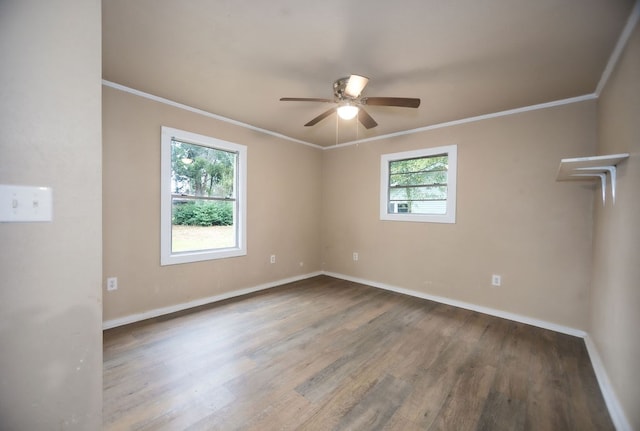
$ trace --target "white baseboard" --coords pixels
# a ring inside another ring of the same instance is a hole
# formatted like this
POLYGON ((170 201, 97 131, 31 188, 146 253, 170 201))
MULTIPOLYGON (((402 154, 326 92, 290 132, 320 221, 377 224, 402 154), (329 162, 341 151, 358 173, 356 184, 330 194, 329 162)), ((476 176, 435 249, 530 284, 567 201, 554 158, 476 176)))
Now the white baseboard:
POLYGON ((441 303, 502 318, 509 320, 527 324, 549 330, 582 338, 586 336, 585 331, 529 317, 461 301, 407 289, 359 278, 331 272, 323 272, 323 274, 329 276, 368 285, 374 287, 441 303))
POLYGON ((429 300, 514 321, 578 337, 584 338, 588 335, 584 331, 524 316, 448 298, 429 294, 347 275, 324 271, 315 272, 292 277, 212 296, 170 306, 151 310, 114 319, 103 322, 103 330, 112 328, 196 307, 248 294, 321 275, 325 275, 411 296, 429 300))
POLYGON ((267 289, 317 276, 322 274, 320 271, 279 280, 221 294, 195 300, 166 307, 151 310, 141 313, 134 314, 115 319, 109 320, 103 322, 103 330, 109 329, 144 320, 184 310, 191 308, 216 302, 256 292, 267 289))
POLYGON ((617 431, 633 431, 614 391, 594 343, 585 331, 537 319, 448 298, 424 293, 342 274, 325 271, 318 271, 230 292, 175 305, 156 309, 102 322, 104 330, 200 306, 252 293, 320 275, 325 275, 411 296, 486 314, 546 329, 565 334, 583 338, 597 379, 606 404, 617 431))
POLYGON ((542 328, 565 334, 583 338, 599 385, 608 410, 617 431, 633 431, 612 386, 594 343, 587 332, 573 328, 524 316, 460 301, 415 291, 342 274, 323 271, 322 274, 333 277, 416 297, 482 313, 542 328))
POLYGON ((607 373, 597 349, 590 336, 587 334, 584 340, 598 382, 604 399, 615 427, 617 431, 632 431, 632 428, 614 391, 607 373))

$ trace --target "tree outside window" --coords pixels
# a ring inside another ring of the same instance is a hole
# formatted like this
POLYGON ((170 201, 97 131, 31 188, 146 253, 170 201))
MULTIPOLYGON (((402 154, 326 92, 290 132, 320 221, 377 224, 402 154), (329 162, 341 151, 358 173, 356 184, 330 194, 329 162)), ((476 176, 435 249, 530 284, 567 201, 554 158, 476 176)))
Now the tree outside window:
POLYGON ((162 256, 163 264, 177 263, 236 256, 246 254, 244 227, 244 206, 246 167, 246 147, 208 137, 174 129, 163 127, 162 140, 162 256))
POLYGON ((457 147, 452 145, 383 155, 381 157, 380 219, 384 220, 449 223, 455 223, 456 195, 457 147))

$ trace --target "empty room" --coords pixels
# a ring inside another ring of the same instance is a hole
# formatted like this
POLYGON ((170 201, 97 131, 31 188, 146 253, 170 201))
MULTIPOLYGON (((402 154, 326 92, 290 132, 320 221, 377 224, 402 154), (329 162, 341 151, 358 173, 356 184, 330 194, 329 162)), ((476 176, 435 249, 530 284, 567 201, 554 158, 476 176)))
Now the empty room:
POLYGON ((640 2, 628 0, 457 1, 223 1, 121 0, 0 1, 0 122, 3 132, 0 156, 0 430, 640 430, 640 223, 640 2))

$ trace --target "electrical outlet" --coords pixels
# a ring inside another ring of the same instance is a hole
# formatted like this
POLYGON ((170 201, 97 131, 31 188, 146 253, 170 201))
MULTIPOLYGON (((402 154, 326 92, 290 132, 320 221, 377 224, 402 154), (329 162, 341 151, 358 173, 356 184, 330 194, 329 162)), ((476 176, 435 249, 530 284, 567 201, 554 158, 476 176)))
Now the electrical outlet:
POLYGON ((270 262, 271 264, 275 264, 276 262, 276 255, 274 254, 275 255, 271 255, 270 258, 270 262))
POLYGON ((108 278, 107 279, 107 291, 113 291, 118 289, 118 284, 117 277, 110 277, 108 278))
POLYGON ((359 260, 359 256, 358 252, 353 252, 353 261, 357 261, 359 260))
POLYGON ((493 274, 492 277, 491 282, 493 286, 501 286, 501 276, 499 275, 493 274))

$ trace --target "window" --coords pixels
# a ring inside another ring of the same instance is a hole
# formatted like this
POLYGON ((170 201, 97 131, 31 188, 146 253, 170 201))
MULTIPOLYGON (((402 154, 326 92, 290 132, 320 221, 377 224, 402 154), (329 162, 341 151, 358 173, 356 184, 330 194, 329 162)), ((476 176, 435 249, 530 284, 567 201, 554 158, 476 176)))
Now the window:
POLYGON ((448 223, 455 223, 456 189, 457 145, 448 146, 381 155, 381 166, 380 217, 383 220, 448 223))
POLYGON ((167 265, 246 255, 246 180, 247 150, 244 146, 168 127, 161 128, 161 265, 167 265))

